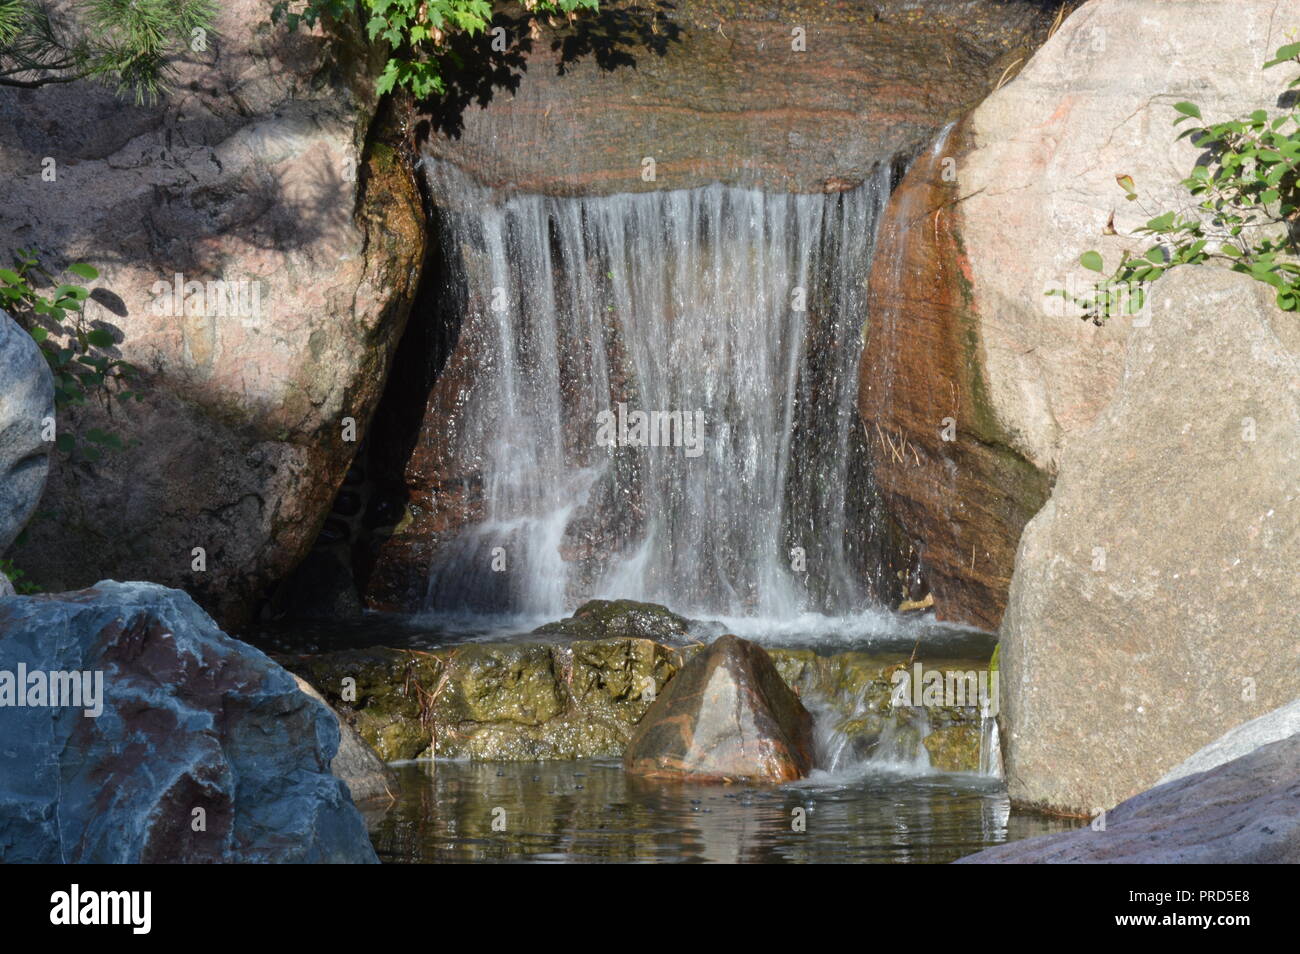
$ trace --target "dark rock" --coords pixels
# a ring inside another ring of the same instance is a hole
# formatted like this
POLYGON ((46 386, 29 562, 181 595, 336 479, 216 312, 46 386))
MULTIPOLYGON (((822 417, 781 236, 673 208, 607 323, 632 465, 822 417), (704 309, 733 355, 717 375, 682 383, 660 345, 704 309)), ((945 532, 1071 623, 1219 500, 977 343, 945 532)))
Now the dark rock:
POLYGON ((591 600, 581 605, 572 616, 560 621, 543 625, 533 632, 538 635, 559 636, 575 639, 594 640, 612 638, 632 638, 662 641, 680 640, 690 635, 690 621, 657 604, 626 600, 591 600))
POLYGON ((690 660, 653 704, 629 741, 624 757, 625 770, 636 775, 714 781, 738 779, 780 782, 803 778, 813 767, 814 749, 811 716, 783 679, 762 647, 728 634, 690 660))
POLYGON ((6 600, 0 607, 0 673, 34 671, 102 674, 101 714, 84 716, 85 703, 57 708, 24 706, 0 708, 0 861, 115 863, 202 862, 376 862, 376 856, 346 788, 328 769, 340 742, 337 724, 327 708, 298 691, 292 676, 257 650, 224 634, 186 594, 153 584, 105 582, 78 592, 6 600), (204 830, 193 830, 201 816, 204 830))
POLYGON ((1090 828, 1028 839, 982 851, 957 863, 1072 863, 1247 864, 1300 862, 1300 733, 1210 770, 1172 781, 1135 796, 1106 814, 1104 831, 1090 828))

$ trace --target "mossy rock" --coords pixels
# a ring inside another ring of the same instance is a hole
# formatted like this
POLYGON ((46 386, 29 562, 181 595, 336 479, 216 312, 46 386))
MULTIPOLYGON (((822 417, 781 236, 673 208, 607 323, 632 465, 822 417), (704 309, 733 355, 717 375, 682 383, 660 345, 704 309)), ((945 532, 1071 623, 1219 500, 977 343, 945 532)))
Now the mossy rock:
POLYGON ((978 725, 966 723, 949 725, 935 730, 925 737, 924 744, 933 767, 943 772, 974 772, 979 770, 980 732, 978 725))

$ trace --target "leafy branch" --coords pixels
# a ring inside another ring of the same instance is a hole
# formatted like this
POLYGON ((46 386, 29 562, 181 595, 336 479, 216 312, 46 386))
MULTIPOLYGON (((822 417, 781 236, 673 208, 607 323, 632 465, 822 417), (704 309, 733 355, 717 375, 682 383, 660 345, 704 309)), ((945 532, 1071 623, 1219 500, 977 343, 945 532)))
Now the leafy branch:
MULTIPOLYGON (((0 268, 0 308, 7 310, 38 344, 53 375, 56 411, 97 400, 111 417, 113 401, 144 400, 136 385, 138 369, 108 352, 116 343, 110 331, 89 326, 83 310, 90 293, 84 286, 57 282, 56 277, 42 266, 35 250, 19 249, 14 254, 14 269, 0 268), (37 290, 36 284, 55 286, 48 297, 37 290)), ((81 443, 73 433, 59 431, 55 439, 58 450, 91 461, 99 459, 104 450, 119 450, 126 446, 119 435, 97 428, 89 428, 80 434, 81 443)), ((99 272, 90 265, 74 262, 66 271, 83 280, 97 279, 99 272)))
MULTIPOLYGON (((447 92, 442 70, 445 64, 462 65, 449 46, 450 37, 458 32, 476 36, 487 29, 492 17, 492 3, 488 0, 362 0, 357 4, 343 0, 279 0, 272 8, 272 22, 285 24, 291 30, 304 26, 310 29, 320 22, 328 26, 342 23, 358 5, 369 41, 386 43, 392 52, 376 84, 377 93, 384 94, 398 88, 406 89, 420 100, 447 92)), ((583 10, 596 11, 600 0, 523 0, 524 9, 533 16, 562 15, 571 19, 583 10)))
MULTIPOLYGON (((1125 251, 1116 269, 1079 297, 1064 289, 1051 289, 1046 294, 1061 297, 1082 309, 1082 316, 1098 324, 1118 313, 1138 314, 1145 305, 1147 285, 1174 267, 1218 261, 1274 288, 1278 307, 1289 312, 1300 308, 1300 111, 1271 116, 1261 108, 1242 119, 1185 128, 1177 139, 1188 139, 1207 156, 1181 183, 1196 200, 1191 213, 1166 212, 1155 216, 1132 234, 1153 237, 1158 241, 1137 257, 1125 251)), ((1300 62, 1300 41, 1280 47, 1264 68, 1300 62)), ((1204 120, 1200 108, 1192 102, 1175 103, 1175 126, 1204 120)), ((1081 255, 1080 264, 1093 272, 1104 273, 1103 257, 1095 250, 1081 255)), ((1115 177, 1129 201, 1138 201, 1135 183, 1127 174, 1115 177)), ((1288 84, 1289 89, 1300 87, 1299 76, 1288 84)), ((1105 234, 1115 234, 1112 217, 1105 234)))

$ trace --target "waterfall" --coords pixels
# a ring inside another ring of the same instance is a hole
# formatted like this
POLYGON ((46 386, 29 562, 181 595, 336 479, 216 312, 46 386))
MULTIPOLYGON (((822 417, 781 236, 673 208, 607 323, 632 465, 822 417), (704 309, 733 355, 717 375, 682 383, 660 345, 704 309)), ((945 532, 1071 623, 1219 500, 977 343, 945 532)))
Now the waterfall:
POLYGON ((846 613, 872 605, 871 499, 856 405, 867 279, 876 227, 890 184, 887 162, 871 181, 845 193, 792 195, 713 185, 689 190, 574 198, 497 192, 478 186, 450 164, 425 160, 442 243, 446 294, 461 312, 458 348, 472 349, 473 379, 455 394, 443 452, 474 473, 475 519, 450 525, 434 544, 426 609, 442 611, 489 611, 557 617, 585 598, 605 596, 662 602, 685 614, 787 618, 805 612, 846 613), (638 412, 655 415, 651 430, 637 430, 638 412))

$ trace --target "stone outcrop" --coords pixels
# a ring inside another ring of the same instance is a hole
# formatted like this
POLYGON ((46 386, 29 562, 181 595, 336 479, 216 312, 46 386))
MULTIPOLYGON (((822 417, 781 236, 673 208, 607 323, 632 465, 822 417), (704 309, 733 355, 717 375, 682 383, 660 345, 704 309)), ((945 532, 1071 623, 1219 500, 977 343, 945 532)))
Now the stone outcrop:
POLYGON ((433 652, 379 648, 280 659, 281 663, 316 686, 344 720, 386 761, 432 756, 504 761, 618 756, 654 697, 683 663, 680 652, 640 638, 561 643, 469 644, 433 652))
POLYGON ((747 780, 765 782, 787 782, 807 775, 814 766, 813 718, 781 677, 768 654, 755 644, 727 634, 690 660, 648 710, 626 747, 623 763, 627 772, 642 776, 713 781, 747 780))
POLYGON ((1003 736, 1009 792, 1017 803, 1091 815, 1141 791, 1223 732, 1300 697, 1300 642, 1296 640, 1295 611, 1300 593, 1300 321, 1276 308, 1272 288, 1224 268, 1192 267, 1174 270, 1153 285, 1149 324, 1130 331, 1123 377, 1113 400, 1087 431, 1074 435, 1063 454, 1052 498, 1024 530, 1000 641, 1003 736))
POLYGON ((328 709, 299 691, 290 675, 252 647, 224 635, 187 594, 152 584, 104 582, 78 592, 6 600, 0 607, 0 719, 0 861, 53 863, 274 862, 375 862, 375 854, 345 786, 329 772, 340 736, 328 709), (90 684, 75 680, 81 696, 60 696, 57 709, 36 703, 36 686, 49 682, 44 702, 53 702, 58 673, 89 676, 90 684), (22 706, 16 703, 20 684, 27 690, 22 706))
POLYGON ((1300 698, 1285 706, 1238 726, 1198 751, 1160 779, 1159 785, 1212 769, 1248 754, 1264 745, 1300 734, 1300 698))
MULTIPOLYGON (((340 739, 338 750, 329 763, 331 773, 346 784, 353 799, 358 802, 383 795, 391 796, 396 785, 394 774, 357 733, 330 708, 331 713, 339 727, 340 739)), ((302 692, 328 707, 328 703, 320 693, 299 676, 294 676, 295 683, 302 692)))
POLYGON ((697 186, 717 181, 758 186, 773 191, 840 191, 862 182, 878 162, 917 149, 946 120, 975 105, 1009 66, 1029 55, 1046 34, 1055 11, 1046 3, 949 0, 876 0, 872 3, 830 6, 810 1, 734 5, 707 0, 682 0, 669 4, 603 4, 601 15, 583 14, 571 27, 528 29, 507 21, 510 50, 486 54, 492 73, 482 78, 489 34, 462 51, 478 75, 453 77, 446 105, 432 118, 426 152, 469 170, 485 185, 556 194, 599 194, 697 186), (654 180, 643 177, 645 158, 654 159, 654 180))
MULTIPOLYGON (((677 673, 706 647, 673 636, 673 629, 687 621, 663 607, 630 601, 592 601, 568 619, 544 626, 523 642, 470 644, 427 652, 383 647, 276 657, 283 665, 320 690, 344 726, 353 727, 364 743, 387 761, 433 757, 502 761, 622 756, 637 725, 677 673), (667 643, 629 634, 648 621, 658 627, 667 622, 667 643)), ((877 757, 914 762, 924 753, 939 771, 978 771, 980 713, 974 697, 965 705, 894 705, 895 673, 905 663, 898 654, 851 651, 828 653, 789 646, 765 649, 781 680, 817 713, 819 758, 826 768, 877 757)), ((978 672, 987 668, 987 659, 935 657, 921 649, 914 663, 941 671, 978 672)))
POLYGON ((26 524, 39 502, 48 471, 51 443, 42 438, 43 421, 54 416, 53 382, 46 362, 34 340, 0 309, 0 554, 4 553, 26 524))
POLYGON ((1088 827, 1074 831, 1031 838, 982 851, 960 860, 958 864, 1031 863, 1190 864, 1300 864, 1300 733, 1264 746, 1232 762, 1162 785, 1129 799, 1106 814, 1104 831, 1088 827))
POLYGON ((1226 119, 1273 106, 1291 76, 1261 66, 1286 39, 1286 10, 1264 0, 1225 4, 1209 0, 1093 0, 1072 13, 1015 78, 985 100, 912 166, 887 211, 870 278, 871 315, 861 370, 860 410, 871 436, 876 477, 890 509, 919 551, 938 617, 995 629, 1002 618, 1020 529, 1045 501, 1069 438, 1085 429, 1108 402, 1118 382, 1131 319, 1113 319, 1101 327, 1081 320, 1044 292, 1073 282, 1080 291, 1092 274, 1077 265, 1081 252, 1098 248, 1113 266, 1121 249, 1144 249, 1147 240, 1132 233, 1152 216, 1187 204, 1180 182, 1196 162, 1197 152, 1172 126, 1173 104, 1186 99, 1199 103, 1207 119, 1226 119), (1132 176, 1141 200, 1127 203, 1115 177, 1132 176), (1113 212, 1116 235, 1103 234, 1113 212))
POLYGON ((415 181, 401 156, 383 147, 372 76, 379 65, 346 38, 328 46, 321 35, 270 27, 267 3, 236 0, 218 5, 207 49, 181 58, 172 94, 155 106, 134 106, 92 82, 0 92, 0 125, 13 132, 0 143, 0 165, 12 172, 0 216, 1 256, 14 247, 39 247, 52 271, 79 260, 100 269, 85 316, 117 341, 108 351, 142 369, 144 401, 117 407, 107 423, 93 403, 60 421, 63 431, 105 426, 127 441, 128 449, 88 464, 55 459, 39 519, 15 558, 45 589, 85 586, 104 575, 149 579, 188 589, 226 623, 237 622, 308 550, 369 422, 416 286, 424 243, 424 218, 415 181), (194 570, 196 547, 203 547, 206 569, 194 570))

